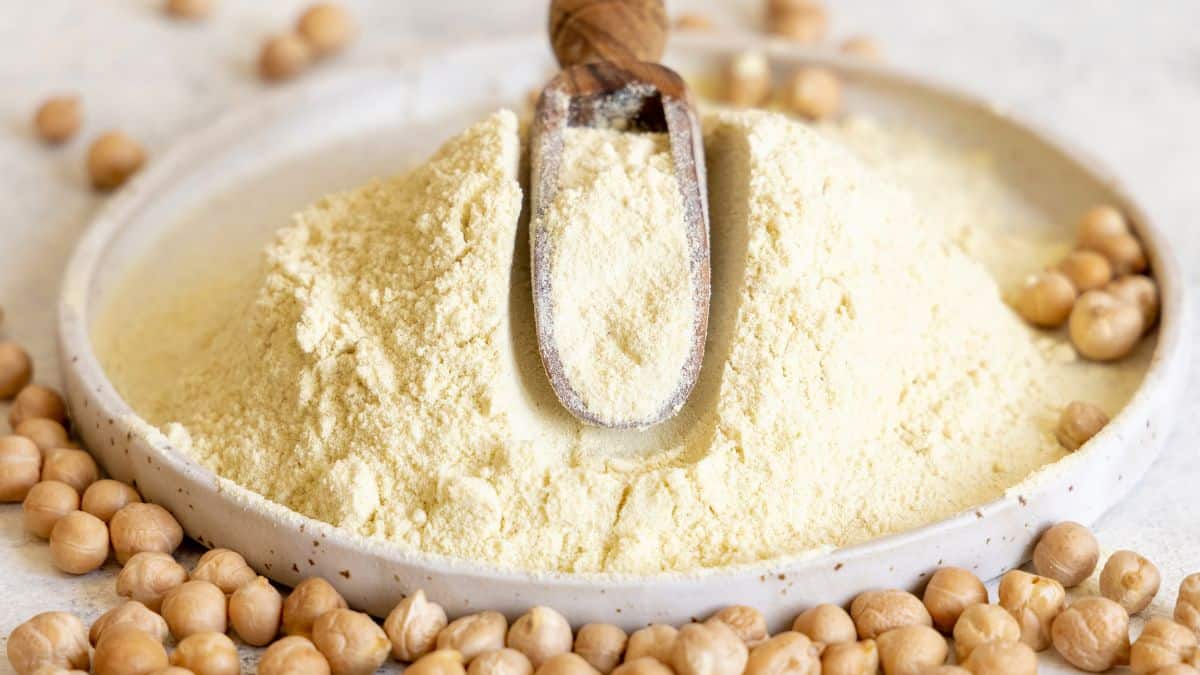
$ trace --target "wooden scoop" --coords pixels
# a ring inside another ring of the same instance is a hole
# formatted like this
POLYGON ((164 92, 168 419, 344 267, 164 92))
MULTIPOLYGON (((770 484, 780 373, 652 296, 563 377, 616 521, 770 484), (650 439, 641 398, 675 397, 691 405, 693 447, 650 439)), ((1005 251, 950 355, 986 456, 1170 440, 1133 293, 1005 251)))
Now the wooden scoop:
POLYGON ((687 87, 679 75, 663 66, 630 58, 659 58, 665 33, 665 13, 660 0, 556 0, 551 3, 551 39, 563 71, 544 88, 537 105, 531 131, 531 259, 534 309, 539 350, 546 373, 561 404, 577 418, 590 425, 612 428, 645 428, 673 416, 685 403, 697 379, 704 353, 710 301, 709 219, 702 136, 687 87), (605 419, 588 408, 564 371, 561 351, 555 335, 551 266, 554 244, 545 220, 558 190, 564 131, 568 127, 587 127, 667 134, 683 209, 683 225, 686 229, 693 310, 690 348, 672 394, 656 413, 644 419, 605 419), (661 34, 652 31, 658 24, 661 34), (601 58, 610 60, 576 61, 601 58))

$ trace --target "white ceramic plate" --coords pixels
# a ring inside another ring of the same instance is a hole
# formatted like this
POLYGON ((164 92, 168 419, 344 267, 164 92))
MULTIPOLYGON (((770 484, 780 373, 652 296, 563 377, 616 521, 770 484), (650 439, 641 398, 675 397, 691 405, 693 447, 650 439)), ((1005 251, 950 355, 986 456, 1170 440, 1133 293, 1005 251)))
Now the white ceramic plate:
MULTIPOLYGON (((88 332, 97 311, 132 264, 148 257, 163 267, 163 283, 172 283, 180 248, 189 249, 186 259, 221 264, 255 249, 287 215, 323 193, 395 173, 428 153, 453 132, 498 106, 521 106, 528 92, 555 70, 541 38, 450 50, 409 63, 387 63, 277 92, 180 141, 109 203, 78 245, 62 287, 60 334, 68 397, 80 433, 112 476, 135 481, 146 497, 169 508, 195 540, 241 551, 258 571, 289 585, 314 574, 330 579, 354 606, 383 615, 406 593, 420 586, 455 614, 488 607, 514 615, 537 603, 555 606, 576 622, 615 621, 630 628, 652 622, 680 623, 731 603, 747 603, 763 609, 774 629, 783 625, 800 608, 819 601, 842 601, 868 586, 914 587, 935 566, 954 563, 989 579, 1026 559, 1034 535, 1049 522, 1068 518, 1089 523, 1122 498, 1154 460, 1173 420, 1172 402, 1182 388, 1188 355, 1180 278, 1176 265, 1144 211, 1096 164, 974 100, 912 77, 776 44, 768 48, 779 69, 812 60, 837 67, 846 76, 849 107, 889 119, 904 119, 942 136, 959 137, 1013 161, 1013 185, 1062 223, 1093 203, 1106 200, 1125 208, 1139 228, 1162 288, 1163 311, 1156 351, 1141 387, 1124 410, 1087 447, 1000 499, 938 523, 822 555, 696 574, 647 577, 534 574, 496 570, 479 564, 401 551, 382 541, 367 540, 258 500, 154 438, 108 382, 91 347, 88 332)), ((753 38, 697 36, 675 40, 666 61, 686 74, 709 71, 753 38)))

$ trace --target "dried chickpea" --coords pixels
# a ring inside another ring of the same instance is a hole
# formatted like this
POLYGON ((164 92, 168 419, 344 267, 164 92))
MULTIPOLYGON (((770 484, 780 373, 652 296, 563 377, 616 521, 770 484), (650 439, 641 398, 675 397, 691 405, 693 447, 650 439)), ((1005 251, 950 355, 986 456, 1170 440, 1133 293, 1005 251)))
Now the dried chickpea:
POLYGON ((1138 239, 1133 234, 1118 234, 1102 237, 1088 244, 1086 248, 1095 251, 1107 259, 1116 275, 1136 274, 1143 272, 1149 267, 1143 247, 1138 239))
POLYGON ((828 31, 828 16, 824 7, 810 0, 769 0, 767 16, 768 32, 803 44, 812 44, 824 39, 828 31))
POLYGON ((423 590, 418 590, 400 602, 388 616, 384 624, 384 629, 392 644, 392 654, 397 661, 412 662, 434 649, 438 633, 447 626, 447 615, 440 605, 427 601, 423 590))
POLYGON ((230 623, 233 629, 244 642, 253 646, 263 646, 269 644, 279 632, 281 621, 283 598, 279 591, 264 577, 260 576, 245 584, 230 596, 228 610, 230 623))
POLYGON ((392 646, 385 632, 366 614, 339 607, 323 614, 313 623, 312 642, 328 661, 333 675, 369 675, 376 672, 387 659, 392 646))
POLYGON ((522 652, 527 656, 535 669, 551 657, 558 654, 571 652, 573 644, 573 637, 570 625, 562 615, 548 607, 538 606, 533 608, 513 622, 507 633, 507 646, 522 652))
POLYGON ((899 590, 880 590, 861 593, 852 602, 850 612, 851 617, 854 621, 860 639, 873 639, 891 630, 905 626, 915 625, 932 626, 932 620, 928 611, 919 599, 913 594, 899 590))
POLYGON ((664 624, 652 624, 633 633, 627 642, 625 660, 630 661, 644 657, 654 658, 667 665, 671 664, 673 648, 678 635, 678 630, 672 626, 664 624))
POLYGON ((35 616, 16 627, 9 636, 6 649, 9 661, 18 675, 28 675, 42 665, 50 665, 65 669, 88 669, 90 655, 86 629, 81 621, 73 615, 65 612, 45 612, 35 616))
POLYGON ((1163 617, 1154 617, 1147 622, 1141 634, 1131 647, 1129 665, 1135 675, 1149 675, 1167 666, 1184 663, 1195 654, 1198 643, 1196 634, 1189 628, 1163 617))
POLYGON ((876 675, 879 668, 879 657, 877 645, 873 639, 860 642, 846 642, 827 645, 821 655, 822 675, 876 675))
MULTIPOLYGON (((505 648, 487 652, 476 657, 471 663, 466 672, 470 675, 532 675, 533 671, 532 665, 524 654, 513 649, 505 648)), ((459 655, 459 665, 461 665, 461 655, 459 655)))
POLYGON ((122 185, 144 165, 146 157, 143 147, 129 136, 119 131, 110 131, 98 137, 90 146, 87 156, 87 168, 94 188, 106 191, 116 189, 122 185))
POLYGON ((412 675, 463 675, 467 672, 464 668, 462 655, 455 650, 450 649, 446 650, 436 650, 422 657, 412 664, 403 671, 412 675))
POLYGON ((1129 653, 1129 617, 1123 608, 1110 600, 1100 597, 1086 597, 1075 602, 1061 613, 1054 621, 1051 628, 1051 636, 1054 647, 1064 659, 1072 665, 1083 670, 1099 672, 1109 669, 1129 653))
POLYGON ((270 81, 279 81, 292 78, 307 68, 312 63, 313 55, 310 45, 298 35, 288 33, 271 37, 264 43, 259 56, 258 67, 260 75, 263 79, 270 81))
POLYGON ((923 594, 923 603, 928 611, 935 627, 944 633, 953 632, 955 624, 965 608, 975 604, 988 602, 988 591, 976 575, 965 569, 956 567, 945 567, 936 571, 930 579, 923 594))
POLYGON ((1099 553, 1098 543, 1090 531, 1081 524, 1069 521, 1064 521, 1049 528, 1040 536, 1033 553, 1033 564, 1038 574, 1054 579, 1067 588, 1072 588, 1088 578, 1094 570, 1098 561, 1099 553))
POLYGON ((111 539, 118 561, 125 564, 135 553, 148 552, 172 553, 182 544, 183 530, 173 516, 165 509, 155 504, 135 502, 123 507, 114 514, 109 523, 111 539))
POLYGON ((786 82, 782 94, 783 104, 791 111, 809 120, 820 121, 836 116, 841 108, 841 83, 839 78, 832 70, 817 66, 806 66, 797 69, 786 82))
POLYGON ((1016 620, 1001 606, 978 603, 965 608, 954 627, 953 634, 958 662, 966 661, 977 647, 986 643, 1007 641, 1016 642, 1020 640, 1021 630, 1016 620))
POLYGON ((714 25, 712 21, 708 16, 697 13, 683 13, 678 16, 674 22, 673 26, 675 30, 684 31, 710 31, 714 29, 714 25))
POLYGON ((208 632, 225 633, 227 625, 227 604, 225 595, 219 588, 210 582, 197 580, 186 582, 166 593, 162 600, 161 613, 167 623, 171 633, 178 641, 194 634, 208 632))
POLYGON ((76 134, 82 122, 82 105, 78 96, 72 95, 50 97, 38 107, 34 117, 34 128, 39 138, 48 144, 57 144, 65 142, 76 134))
POLYGON ((35 384, 28 384, 18 392, 9 411, 9 418, 10 426, 15 429, 28 419, 39 418, 51 419, 65 425, 67 420, 66 404, 58 393, 50 388, 35 384))
POLYGON ((929 625, 905 625, 885 632, 876 639, 881 665, 885 675, 920 675, 925 669, 942 664, 947 660, 948 646, 945 638, 929 625))
POLYGON ((39 482, 42 454, 34 442, 22 436, 0 436, 0 502, 14 503, 24 501, 34 486, 39 482))
POLYGON ((1104 287, 1107 292, 1119 299, 1137 306, 1142 317, 1143 334, 1149 331, 1157 321, 1160 305, 1158 287, 1154 280, 1146 275, 1134 274, 1121 276, 1104 287))
POLYGON ((159 640, 131 626, 123 626, 107 631, 102 639, 97 644, 93 660, 93 672, 97 675, 144 675, 168 666, 169 662, 165 648, 159 640))
MULTIPOLYGON (((32 361, 27 352, 13 341, 0 341, 0 400, 7 400, 13 398, 31 381, 33 369, 32 361)), ((14 424, 14 428, 18 425, 14 424)))
POLYGON ((770 93, 771 81, 770 65, 764 53, 757 51, 745 51, 734 56, 727 65, 723 80, 725 89, 724 100, 735 107, 754 107, 764 103, 770 93))
POLYGON ((607 675, 620 663, 629 638, 623 629, 611 624, 592 624, 582 625, 576 636, 574 643, 574 652, 578 654, 601 673, 607 675))
POLYGON ((325 658, 307 638, 299 636, 288 636, 270 645, 263 654, 258 666, 257 675, 330 675, 330 667, 325 658))
POLYGON ((208 551, 200 558, 190 574, 190 578, 212 582, 227 594, 231 594, 238 589, 256 578, 257 574, 247 563, 241 554, 227 549, 217 548, 208 551))
POLYGON ((78 575, 93 571, 102 566, 108 557, 109 549, 108 530, 104 522, 92 515, 82 511, 75 511, 60 518, 52 529, 49 539, 49 545, 52 561, 56 568, 66 573, 78 575))
POLYGON ((1176 621, 1200 634, 1200 573, 1193 573, 1182 580, 1178 591, 1176 604, 1173 615, 1176 621))
POLYGON ((1077 291, 1082 292, 1102 288, 1113 279, 1113 269, 1111 263, 1102 255, 1092 250, 1076 250, 1068 254, 1058 265, 1058 270, 1070 279, 1077 291))
POLYGON ((1141 311, 1136 305, 1122 300, 1106 291, 1098 290, 1082 294, 1072 310, 1069 321, 1069 333, 1073 344, 1078 352, 1089 359, 1097 361, 1109 361, 1122 358, 1129 354, 1137 344, 1143 332, 1143 320, 1141 311))
POLYGON ((167 639, 169 630, 164 619, 140 602, 130 600, 108 611, 99 617, 91 626, 88 636, 90 643, 94 646, 102 639, 106 632, 121 627, 132 627, 163 642, 167 639))
POLYGON ((191 20, 203 18, 210 14, 213 8, 213 0, 167 0, 165 6, 165 10, 168 15, 174 18, 191 20))
POLYGON ((503 615, 493 611, 486 611, 461 617, 449 623, 438 635, 436 646, 438 650, 456 650, 462 655, 464 662, 469 663, 479 654, 503 648, 507 629, 507 621, 503 615))
POLYGON ((674 675, 674 671, 669 667, 657 659, 650 657, 641 657, 624 663, 616 668, 612 671, 613 675, 674 675))
POLYGON ((1074 285, 1066 275, 1056 271, 1049 271, 1027 278, 1016 299, 1015 306, 1018 313, 1027 321, 1036 326, 1047 328, 1053 328, 1063 325, 1071 315, 1078 293, 1074 285))
POLYGON ((1055 431, 1056 439, 1066 449, 1072 451, 1077 450, 1103 428, 1109 421, 1108 416, 1098 407, 1090 403, 1079 401, 1073 401, 1066 406, 1061 414, 1055 431))
POLYGON ((66 448, 50 450, 45 455, 42 470, 42 480, 55 480, 70 485, 79 493, 83 493, 89 486, 99 480, 99 468, 94 459, 86 451, 66 448))
POLYGON ((297 23, 297 32, 308 44, 317 58, 329 55, 341 50, 353 39, 356 29, 354 22, 347 11, 339 5, 331 3, 318 3, 308 8, 300 17, 297 23))
POLYGON ((129 485, 112 479, 101 479, 89 485, 83 494, 81 502, 81 509, 97 517, 106 523, 110 521, 115 513, 125 506, 131 503, 140 502, 141 498, 136 489, 129 485))
POLYGON ((748 650, 744 642, 727 626, 722 621, 709 624, 690 623, 681 628, 674 642, 671 654, 671 666, 678 675, 741 675, 746 667, 748 658, 748 650))
POLYGON ((79 503, 78 493, 69 485, 56 481, 42 481, 30 488, 23 502, 23 520, 25 529, 32 534, 43 539, 49 538, 53 528, 60 518, 78 509, 79 503))
POLYGON ((119 596, 126 597, 144 604, 153 611, 159 611, 165 595, 187 581, 187 572, 171 555, 159 552, 144 552, 133 555, 126 563, 117 577, 116 591, 119 596))
POLYGON ((1026 644, 1012 640, 1002 640, 982 644, 975 648, 968 659, 961 663, 973 675, 1035 675, 1038 671, 1038 661, 1036 653, 1026 644))
POLYGON ((347 604, 342 596, 323 578, 313 577, 300 582, 285 599, 282 609, 282 624, 284 633, 288 635, 310 635, 314 623, 319 616, 330 610, 347 608, 347 604))
POLYGON ((552 657, 535 670, 535 675, 595 675, 599 673, 581 657, 573 653, 562 653, 552 657))
POLYGON ((1065 590, 1059 582, 1052 579, 1018 570, 1013 570, 1002 576, 998 591, 998 604, 1013 615, 1021 629, 1021 641, 1037 651, 1042 651, 1051 645, 1050 631, 1051 625, 1065 605, 1065 590))
POLYGON ((744 671, 744 675, 775 675, 781 673, 792 675, 819 675, 821 671, 820 649, 805 635, 792 631, 786 631, 778 634, 758 644, 750 652, 744 671))
POLYGON ((1101 594, 1125 608, 1128 613, 1135 614, 1145 609, 1157 594, 1161 581, 1161 576, 1157 567, 1145 558, 1132 551, 1120 550, 1111 555, 1101 571, 1099 582, 1101 594))
POLYGON ((720 621, 727 625, 749 647, 753 647, 764 641, 769 637, 765 617, 755 608, 743 605, 734 605, 722 609, 710 617, 706 622, 720 621))
POLYGON ((196 675, 239 675, 241 668, 240 660, 235 643, 223 633, 203 632, 190 635, 179 642, 170 658, 170 663, 175 666, 188 669, 196 675))
POLYGON ((13 430, 16 435, 25 437, 32 441, 44 452, 54 449, 67 447, 70 440, 66 430, 60 423, 52 419, 38 418, 30 418, 25 420, 13 430))
POLYGON ((857 641, 857 633, 854 622, 846 611, 841 607, 831 604, 820 604, 803 612, 793 621, 792 630, 804 634, 813 641, 825 645, 853 642, 857 641))
POLYGON ((1105 237, 1130 233, 1129 226, 1124 214, 1116 208, 1108 205, 1099 205, 1086 212, 1080 220, 1077 226, 1077 243, 1080 248, 1087 248, 1105 237))
POLYGON ((840 44, 839 51, 844 54, 870 62, 876 63, 884 61, 882 51, 877 41, 868 36, 855 36, 846 39, 840 44))

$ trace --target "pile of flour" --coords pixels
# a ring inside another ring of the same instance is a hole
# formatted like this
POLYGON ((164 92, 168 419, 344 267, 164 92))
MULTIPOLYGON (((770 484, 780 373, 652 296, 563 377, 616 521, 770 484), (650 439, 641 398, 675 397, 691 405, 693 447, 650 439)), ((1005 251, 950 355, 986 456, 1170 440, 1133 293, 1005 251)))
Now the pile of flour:
POLYGON ((409 174, 325 199, 299 214, 268 249, 262 269, 244 282, 218 281, 97 332, 102 360, 124 397, 182 449, 227 478, 305 514, 406 547, 528 570, 658 572, 756 562, 859 541, 927 523, 989 500, 1062 454, 1051 433, 1058 394, 1047 390, 1047 359, 1001 297, 988 272, 921 219, 923 208, 844 148, 804 124, 764 112, 721 113, 705 121, 712 218, 713 304, 707 353, 695 392, 679 415, 642 433, 583 427, 559 406, 541 369, 533 332, 526 234, 519 223, 518 132, 514 115, 502 111, 450 140, 429 162, 409 174), (216 288, 227 303, 193 302, 216 288))

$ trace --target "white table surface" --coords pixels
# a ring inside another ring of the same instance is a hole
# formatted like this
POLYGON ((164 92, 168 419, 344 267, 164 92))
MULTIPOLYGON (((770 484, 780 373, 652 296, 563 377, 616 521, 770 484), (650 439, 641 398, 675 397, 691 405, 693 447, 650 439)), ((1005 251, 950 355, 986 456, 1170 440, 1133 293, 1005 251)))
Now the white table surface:
MULTIPOLYGON (((151 158, 181 132, 264 90, 253 71, 260 39, 286 26, 306 3, 302 0, 218 0, 219 9, 209 21, 193 25, 166 21, 158 10, 160 0, 0 0, 0 185, 0 302, 9 316, 1 332, 27 345, 36 360, 39 380, 57 384, 52 313, 58 280, 73 242, 103 198, 88 190, 82 161, 87 138, 106 128, 123 127, 147 145, 151 158), (28 122, 34 106, 49 93, 79 91, 86 104, 87 123, 80 138, 60 149, 48 150, 33 139, 28 122)), ((864 33, 878 37, 893 63, 972 90, 1039 122, 1113 166, 1168 233, 1189 281, 1193 316, 1200 317, 1195 289, 1200 278, 1200 51, 1198 0, 1005 0, 916 0, 900 3, 877 0, 830 0, 835 37, 864 33)), ((1165 582, 1156 606, 1168 612, 1180 576, 1200 569, 1200 464, 1190 421, 1200 416, 1200 388, 1193 385, 1179 402, 1182 419, 1161 459, 1132 495, 1096 525, 1103 547, 1134 547, 1162 566, 1165 582)), ((348 55, 322 68, 340 68, 379 49, 414 48, 444 40, 465 41, 544 30, 546 0, 345 0, 363 23, 363 34, 348 55)), ((4 505, 0 517, 0 640, 29 615, 53 609, 76 611, 88 622, 116 603, 113 565, 79 579, 53 571, 46 547, 21 531, 19 506, 4 505)), ((758 30, 761 4, 754 0, 669 1, 672 11, 693 10, 709 14, 725 30, 758 30)), ((1068 672, 1053 657, 1046 657, 1043 672, 1068 672)), ((0 659, 0 674, 13 672, 6 659, 0 659)))

